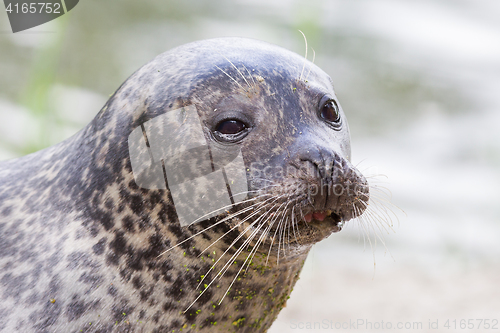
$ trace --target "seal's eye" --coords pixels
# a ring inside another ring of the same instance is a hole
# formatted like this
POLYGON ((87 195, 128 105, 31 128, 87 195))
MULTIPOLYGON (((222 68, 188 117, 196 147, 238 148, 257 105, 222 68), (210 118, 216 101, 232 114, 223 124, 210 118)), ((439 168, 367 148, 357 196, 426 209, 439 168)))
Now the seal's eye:
POLYGON ((338 107, 335 101, 333 100, 329 100, 321 107, 320 114, 321 118, 331 123, 334 125, 338 126, 340 122, 340 115, 338 107))
POLYGON ((214 137, 220 142, 231 143, 235 143, 241 140, 249 133, 250 127, 244 122, 240 120, 236 119, 226 119, 221 121, 214 127, 213 132, 214 137))
POLYGON ((220 133, 221 134, 229 135, 233 135, 241 132, 246 129, 246 125, 242 122, 237 120, 231 119, 232 120, 227 120, 223 121, 216 126, 216 131, 220 133))
POLYGON ((334 123, 338 122, 340 119, 339 108, 338 110, 337 105, 334 100, 329 100, 329 101, 325 103, 321 109, 321 118, 322 118, 331 122, 334 123))

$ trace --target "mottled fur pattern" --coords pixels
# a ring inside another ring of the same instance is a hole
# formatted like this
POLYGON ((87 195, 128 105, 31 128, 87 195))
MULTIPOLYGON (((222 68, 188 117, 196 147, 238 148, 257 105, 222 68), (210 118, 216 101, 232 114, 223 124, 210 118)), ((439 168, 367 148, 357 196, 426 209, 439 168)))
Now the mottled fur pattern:
MULTIPOLYGON (((127 137, 136 127, 165 112, 187 105, 196 105, 207 138, 212 139, 210 129, 218 112, 236 110, 252 113, 254 129, 241 145, 246 165, 254 163, 282 167, 312 165, 323 173, 321 181, 336 182, 331 173, 325 175, 323 169, 338 164, 347 171, 344 182, 364 185, 364 179, 349 163, 349 136, 347 127, 337 133, 317 120, 318 102, 324 94, 334 95, 329 77, 313 64, 306 62, 307 82, 298 80, 305 60, 290 52, 265 43, 242 39, 219 39, 189 44, 159 56, 132 75, 109 100, 93 121, 80 132, 62 143, 25 157, 0 163, 0 332, 149 332, 210 331, 265 332, 288 299, 311 245, 338 230, 335 223, 302 225, 303 238, 288 242, 288 254, 277 261, 278 249, 260 248, 248 268, 239 274, 230 290, 226 292, 255 242, 230 262, 229 271, 190 306, 213 277, 198 285, 213 264, 228 250, 220 267, 242 246, 248 223, 237 226, 245 215, 236 216, 184 242, 187 238, 215 224, 227 215, 223 214, 188 227, 180 227, 170 192, 166 190, 148 190, 139 188, 134 180, 129 155, 127 137)), ((325 207, 334 210, 343 221, 361 214, 366 205, 347 196, 312 198, 292 197, 288 184, 296 189, 300 182, 319 180, 303 170, 301 177, 266 175, 268 182, 280 185, 273 187, 254 175, 248 167, 249 189, 258 193, 284 197, 277 204, 292 200, 303 211, 287 209, 287 217, 303 215, 325 207)), ((227 213, 238 212, 237 206, 227 213)))

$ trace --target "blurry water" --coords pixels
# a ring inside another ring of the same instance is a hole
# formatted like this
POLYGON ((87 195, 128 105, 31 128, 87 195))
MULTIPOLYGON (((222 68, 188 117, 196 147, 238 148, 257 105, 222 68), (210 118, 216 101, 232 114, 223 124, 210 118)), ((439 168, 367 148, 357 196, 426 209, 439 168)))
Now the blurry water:
POLYGON ((367 174, 375 175, 371 182, 388 188, 392 194, 392 202, 405 212, 395 209, 394 230, 384 235, 385 246, 372 235, 369 243, 360 224, 354 221, 342 232, 315 246, 289 302, 270 332, 319 331, 299 328, 307 324, 367 320, 374 322, 423 322, 423 331, 429 331, 428 322, 439 320, 441 329, 447 319, 500 319, 500 289, 497 282, 500 271, 500 102, 498 95, 500 79, 500 4, 497 0, 417 1, 384 0, 290 1, 198 1, 176 2, 123 0, 119 4, 87 0, 63 18, 25 33, 11 35, 4 12, 0 16, 0 159, 19 156, 62 140, 82 127, 96 114, 107 98, 131 73, 156 55, 170 48, 193 40, 231 35, 262 39, 304 54, 303 39, 296 29, 304 31, 316 53, 316 63, 331 75, 351 127, 353 160, 367 174))

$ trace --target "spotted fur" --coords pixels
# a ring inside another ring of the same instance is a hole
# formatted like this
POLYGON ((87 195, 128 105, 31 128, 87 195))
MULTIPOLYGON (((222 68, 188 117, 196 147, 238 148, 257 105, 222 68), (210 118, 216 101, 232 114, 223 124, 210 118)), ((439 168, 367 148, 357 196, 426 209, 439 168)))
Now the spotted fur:
POLYGON ((365 191, 334 197, 316 193, 313 197, 298 193, 299 186, 322 182, 356 185, 367 183, 350 163, 349 135, 346 122, 342 131, 332 130, 317 118, 318 103, 324 94, 334 95, 330 78, 317 67, 291 52, 265 43, 243 39, 218 39, 189 44, 161 55, 134 73, 114 94, 91 123, 76 135, 57 145, 21 158, 0 163, 0 332, 216 332, 265 332, 285 305, 312 244, 337 231, 340 219, 346 221, 360 214, 366 206, 365 191), (281 239, 284 255, 278 249, 267 246, 276 227, 270 228, 261 247, 246 268, 238 273, 256 242, 229 261, 229 270, 208 288, 209 279, 205 275, 226 250, 223 264, 244 245, 250 223, 238 224, 250 213, 238 215, 238 211, 250 204, 234 207, 226 213, 187 227, 180 226, 169 190, 149 190, 138 187, 134 179, 130 161, 127 138, 135 128, 165 112, 187 105, 196 105, 208 141, 213 139, 210 132, 213 113, 239 109, 253 115, 254 128, 241 146, 248 169, 249 197, 267 194, 254 202, 262 204, 269 197, 280 198, 272 208, 282 207, 282 222, 291 220, 325 207, 334 211, 339 220, 308 224, 296 222, 292 227, 303 232, 297 239, 281 239), (298 177, 286 172, 268 175, 264 170, 267 165, 284 169, 291 166, 300 172, 298 177), (335 165, 345 171, 343 177, 334 177, 330 169, 335 165), (318 175, 305 170, 312 165, 318 175), (229 214, 234 214, 223 223, 218 223, 229 214))

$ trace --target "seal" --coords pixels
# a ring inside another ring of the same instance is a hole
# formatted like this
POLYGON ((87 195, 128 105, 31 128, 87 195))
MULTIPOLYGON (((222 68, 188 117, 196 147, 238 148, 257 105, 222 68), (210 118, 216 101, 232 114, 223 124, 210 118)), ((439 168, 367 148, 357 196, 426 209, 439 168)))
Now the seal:
POLYGON ((343 223, 360 216, 368 206, 369 192, 366 180, 350 162, 350 139, 346 118, 335 94, 330 77, 314 64, 287 50, 264 42, 239 38, 221 38, 190 43, 160 55, 137 71, 120 86, 89 125, 72 137, 56 145, 24 157, 0 163, 0 332, 212 332, 216 331, 265 332, 285 305, 312 245, 342 228, 343 223), (214 200, 225 195, 230 204, 214 200))

